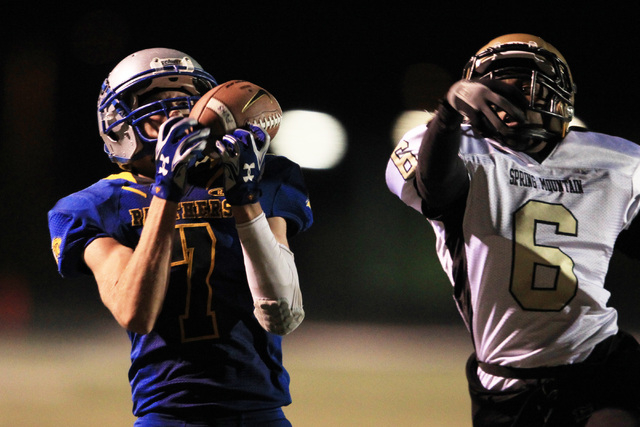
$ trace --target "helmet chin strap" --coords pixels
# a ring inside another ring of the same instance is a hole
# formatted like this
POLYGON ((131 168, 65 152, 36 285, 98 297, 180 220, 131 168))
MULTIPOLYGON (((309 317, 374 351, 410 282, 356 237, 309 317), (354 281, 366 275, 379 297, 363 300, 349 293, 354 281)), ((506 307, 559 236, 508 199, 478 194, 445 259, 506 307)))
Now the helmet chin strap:
POLYGON ((541 150, 549 143, 555 144, 560 139, 559 135, 555 133, 538 126, 530 126, 524 125, 519 127, 516 129, 510 129, 500 133, 500 142, 506 146, 514 150, 529 153, 534 153, 541 150))

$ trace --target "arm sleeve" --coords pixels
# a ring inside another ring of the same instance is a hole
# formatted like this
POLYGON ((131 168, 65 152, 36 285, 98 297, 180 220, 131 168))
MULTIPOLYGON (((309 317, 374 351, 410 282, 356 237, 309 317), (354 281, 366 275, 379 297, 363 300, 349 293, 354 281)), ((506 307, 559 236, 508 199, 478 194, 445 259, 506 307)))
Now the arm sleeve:
POLYGON ((418 154, 418 161, 416 181, 416 188, 423 201, 423 213, 428 217, 439 216, 435 213, 441 212, 466 195, 469 187, 469 179, 465 166, 458 154, 460 144, 462 116, 444 100, 425 133, 418 154))
POLYGON ((293 254, 288 248, 277 242, 270 228, 265 215, 263 213, 254 219, 246 223, 237 225, 238 235, 242 246, 248 283, 254 302, 254 313, 258 321, 266 331, 280 335, 285 335, 295 330, 304 318, 304 313, 298 276, 293 254))

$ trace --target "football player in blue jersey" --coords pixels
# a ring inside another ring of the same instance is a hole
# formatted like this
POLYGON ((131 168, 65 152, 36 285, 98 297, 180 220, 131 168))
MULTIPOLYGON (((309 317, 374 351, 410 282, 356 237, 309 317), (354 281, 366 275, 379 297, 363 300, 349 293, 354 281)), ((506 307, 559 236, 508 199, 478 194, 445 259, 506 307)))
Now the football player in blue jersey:
POLYGON ((312 225, 312 214, 300 167, 286 158, 267 154, 270 138, 261 128, 250 126, 213 140, 209 130, 187 116, 197 99, 217 83, 190 55, 172 49, 156 48, 139 51, 122 60, 103 83, 98 103, 98 125, 107 155, 124 170, 60 200, 48 214, 54 254, 61 276, 94 275, 102 301, 131 338, 131 365, 129 373, 136 426, 203 426, 207 425, 260 426, 291 426, 281 408, 291 403, 288 374, 282 362, 282 337, 297 328, 304 316, 297 269, 287 240, 312 225))
POLYGON ((603 287, 614 245, 637 259, 640 254, 638 239, 640 196, 640 147, 624 139, 569 126, 574 116, 575 86, 567 61, 557 49, 537 36, 526 34, 507 34, 493 40, 470 58, 461 80, 453 84, 431 121, 408 132, 397 145, 387 166, 386 179, 391 191, 428 219, 436 234, 438 256, 453 286, 455 301, 470 333, 475 351, 468 360, 467 371, 474 426, 640 426, 640 347, 633 336, 618 329, 617 310, 607 305, 610 293, 603 287))

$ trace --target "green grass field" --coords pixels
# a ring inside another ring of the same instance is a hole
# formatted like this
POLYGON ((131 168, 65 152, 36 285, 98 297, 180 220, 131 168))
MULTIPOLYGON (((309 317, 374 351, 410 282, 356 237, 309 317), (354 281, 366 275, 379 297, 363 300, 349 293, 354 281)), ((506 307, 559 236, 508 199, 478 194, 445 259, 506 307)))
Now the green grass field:
MULTIPOLYGON (((298 330, 285 338, 285 363, 291 373, 293 402, 285 411, 295 427, 334 426, 439 426, 470 426, 469 403, 464 375, 464 364, 471 349, 465 330, 461 327, 410 327, 355 324, 349 325, 304 322, 298 330)), ((78 337, 74 335, 3 336, 0 351, 0 427, 41 427, 130 426, 133 422, 127 378, 129 341, 123 332, 114 327, 78 337)))

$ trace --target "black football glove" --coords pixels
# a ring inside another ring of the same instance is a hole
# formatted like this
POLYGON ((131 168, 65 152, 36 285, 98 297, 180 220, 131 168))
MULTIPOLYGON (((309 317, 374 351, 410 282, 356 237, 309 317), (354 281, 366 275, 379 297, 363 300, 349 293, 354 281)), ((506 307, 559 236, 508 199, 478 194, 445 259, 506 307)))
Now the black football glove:
POLYGON ((472 127, 485 137, 493 137, 510 134, 510 130, 505 121, 515 121, 521 124, 525 122, 526 118, 525 112, 529 104, 523 93, 517 87, 498 80, 487 80, 461 80, 453 84, 449 90, 446 97, 448 103, 463 116, 467 117, 472 127), (508 116, 503 120, 498 115, 498 111, 504 111, 508 116))

